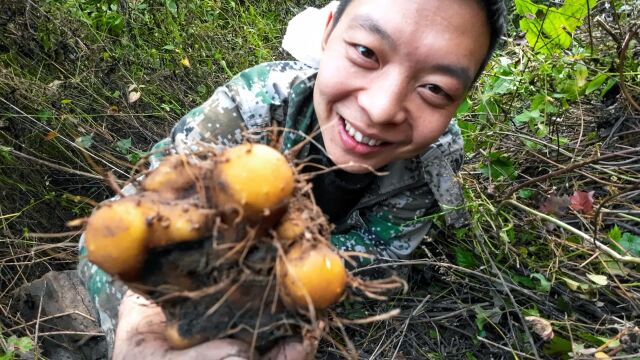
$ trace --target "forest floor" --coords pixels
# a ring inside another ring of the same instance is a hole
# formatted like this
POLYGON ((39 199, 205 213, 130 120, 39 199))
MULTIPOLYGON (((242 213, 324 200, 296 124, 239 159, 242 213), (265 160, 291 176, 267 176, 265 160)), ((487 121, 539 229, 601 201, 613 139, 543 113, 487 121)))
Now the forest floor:
MULTIPOLYGON (((465 138, 466 161, 460 177, 466 189, 467 207, 473 218, 471 226, 454 231, 446 228, 441 215, 435 218, 441 229, 426 239, 412 259, 398 265, 409 267, 411 290, 387 303, 358 303, 339 309, 343 317, 362 317, 399 307, 401 315, 372 324, 348 326, 347 333, 363 359, 611 358, 640 359, 640 66, 640 3, 636 1, 561 1, 552 8, 522 0, 511 1, 510 34, 456 116, 465 138), (558 25, 535 33, 545 21, 558 25)), ((113 195, 103 178, 108 170, 122 181, 155 142, 163 138, 180 117, 210 96, 214 89, 239 71, 261 62, 289 58, 279 47, 288 19, 308 6, 322 6, 321 1, 163 0, 0 0, 0 360, 38 355, 43 339, 59 340, 71 330, 44 326, 45 322, 76 313, 29 321, 11 309, 16 300, 16 290, 48 273, 76 269, 78 232, 65 225, 71 220, 89 215, 95 205, 113 195)), ((88 325, 83 332, 74 333, 77 345, 102 336, 88 325)), ((332 358, 341 351, 330 342, 323 343, 317 358, 332 358)), ((341 334, 331 334, 340 344, 341 334)))

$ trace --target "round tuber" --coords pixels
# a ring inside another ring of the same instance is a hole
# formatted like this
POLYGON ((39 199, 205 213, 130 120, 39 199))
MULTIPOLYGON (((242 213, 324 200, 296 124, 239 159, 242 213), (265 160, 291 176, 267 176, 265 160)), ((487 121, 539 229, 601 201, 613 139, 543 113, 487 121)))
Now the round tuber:
POLYGON ((340 256, 324 244, 312 244, 300 242, 293 245, 286 256, 286 261, 279 259, 278 268, 279 283, 283 286, 284 300, 298 308, 306 308, 308 304, 306 294, 316 309, 325 309, 339 301, 345 290, 347 279, 347 273, 340 256))
POLYGON ((221 186, 216 187, 216 194, 219 204, 226 204, 230 201, 240 205, 246 217, 255 219, 277 208, 286 202, 292 194, 294 189, 294 173, 287 159, 278 151, 266 145, 258 144, 243 144, 227 149, 223 152, 221 161, 216 170, 216 177, 221 186))
POLYGON ((142 265, 146 254, 146 241, 149 234, 149 230, 146 219, 145 207, 134 201, 129 201, 125 198, 105 204, 94 212, 88 220, 85 231, 85 236, 88 259, 110 274, 118 275, 124 278, 133 276, 142 265))

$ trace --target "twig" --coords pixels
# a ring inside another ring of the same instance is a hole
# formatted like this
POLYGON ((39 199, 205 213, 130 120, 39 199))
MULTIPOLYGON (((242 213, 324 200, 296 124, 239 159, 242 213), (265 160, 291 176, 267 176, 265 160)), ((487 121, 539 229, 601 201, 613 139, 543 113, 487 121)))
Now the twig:
POLYGON ((621 46, 621 42, 618 36, 617 35, 601 17, 596 17, 595 22, 615 41, 619 48, 621 46))
POLYGON ((621 48, 619 58, 618 68, 620 88, 624 96, 635 109, 640 112, 640 105, 636 102, 631 94, 630 94, 628 89, 624 80, 624 70, 626 59, 626 54, 629 44, 636 33, 636 30, 634 29, 627 34, 621 48))
POLYGON ((506 200, 499 205, 509 204, 537 216, 573 233, 594 244, 597 248, 616 260, 623 263, 629 263, 640 264, 640 258, 631 256, 622 256, 607 246, 593 238, 587 234, 579 230, 574 228, 559 220, 525 206, 513 200, 506 200))
POLYGON ((528 186, 532 184, 540 182, 548 179, 554 177, 567 173, 581 167, 615 157, 631 153, 640 151, 640 148, 634 148, 632 149, 628 149, 621 151, 604 155, 594 158, 583 161, 552 172, 529 180, 525 182, 518 185, 514 186, 508 190, 503 198, 505 200, 511 197, 514 193, 520 189, 528 186))
POLYGON ((396 316, 400 314, 400 309, 395 309, 388 312, 374 316, 369 317, 361 319, 356 319, 352 320, 346 319, 340 319, 341 323, 346 325, 365 324, 381 321, 387 320, 396 316))
POLYGON ((62 166, 43 160, 39 159, 23 153, 9 147, 9 151, 12 155, 35 162, 46 166, 55 169, 65 172, 86 177, 91 178, 103 180, 104 178, 101 176, 88 173, 72 169, 62 166))

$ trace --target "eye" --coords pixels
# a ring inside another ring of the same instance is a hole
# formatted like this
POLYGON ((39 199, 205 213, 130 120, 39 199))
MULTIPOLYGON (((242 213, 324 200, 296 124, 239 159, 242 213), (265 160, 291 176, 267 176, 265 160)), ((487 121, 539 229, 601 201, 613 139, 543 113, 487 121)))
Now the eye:
POLYGON ((446 106, 455 101, 454 97, 445 90, 440 86, 435 84, 425 84, 419 88, 419 92, 422 98, 427 102, 436 106, 446 106))
POLYGON ((369 60, 376 61, 377 61, 377 57, 374 51, 369 48, 365 46, 359 45, 354 45, 355 49, 359 54, 361 56, 369 60))
POLYGON ((440 86, 433 84, 428 84, 423 87, 429 92, 439 96, 448 96, 448 95, 440 86))

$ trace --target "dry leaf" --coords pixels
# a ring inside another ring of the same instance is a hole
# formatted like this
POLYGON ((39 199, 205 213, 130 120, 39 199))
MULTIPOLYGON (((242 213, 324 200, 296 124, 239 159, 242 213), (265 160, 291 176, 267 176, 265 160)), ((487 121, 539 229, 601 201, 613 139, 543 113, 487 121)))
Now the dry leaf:
POLYGON ((187 68, 191 68, 190 62, 188 58, 188 57, 185 56, 181 61, 180 63, 185 67, 187 68))
POLYGON ((137 91, 133 91, 129 93, 128 98, 128 102, 131 104, 137 101, 141 96, 141 92, 137 91))
POLYGON ((546 341, 551 340, 554 336, 553 329, 551 323, 547 320, 539 317, 533 316, 528 316, 524 318, 530 323, 535 333, 539 335, 542 339, 546 341))
POLYGON ((47 141, 49 141, 51 140, 58 136, 58 134, 54 131, 49 131, 45 137, 43 138, 47 141))
POLYGON ((594 354, 594 358, 597 359, 604 359, 609 360, 612 358, 605 353, 603 352, 597 352, 594 354))
POLYGON ((593 212, 593 204, 594 198, 593 200, 594 191, 589 192, 577 191, 570 197, 571 203, 571 209, 585 213, 589 213, 593 212))
POLYGON ((566 196, 560 196, 553 195, 549 197, 540 205, 539 209, 543 212, 547 214, 562 215, 566 213, 570 204, 571 204, 571 200, 566 196))
POLYGON ((120 113, 120 111, 118 107, 115 105, 111 105, 107 110, 107 114, 110 115, 115 115, 120 113))

